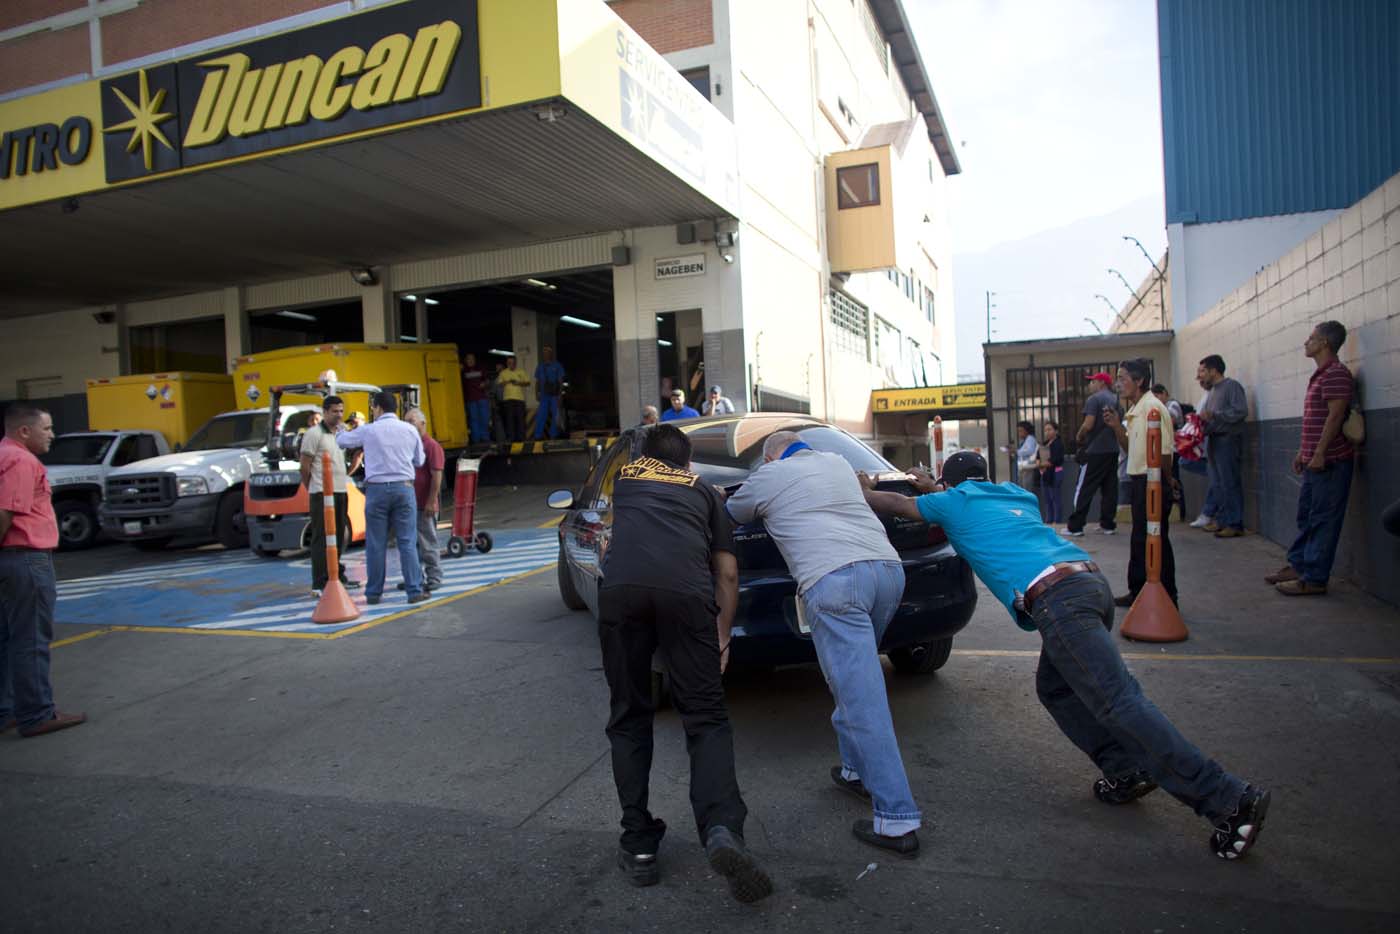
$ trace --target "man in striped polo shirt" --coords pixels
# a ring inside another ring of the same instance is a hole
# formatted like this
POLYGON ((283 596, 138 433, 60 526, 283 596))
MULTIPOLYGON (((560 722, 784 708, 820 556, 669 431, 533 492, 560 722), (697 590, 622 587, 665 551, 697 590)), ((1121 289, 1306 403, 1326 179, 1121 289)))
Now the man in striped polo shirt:
POLYGON ((1299 533, 1288 553, 1288 564, 1265 579, 1286 595, 1324 595, 1345 516, 1353 470, 1355 449, 1341 432, 1354 394, 1354 381, 1349 369, 1336 357, 1347 336, 1346 327, 1335 320, 1318 324, 1304 343, 1304 353, 1316 363, 1305 394, 1300 448, 1293 461, 1293 472, 1303 475, 1296 517, 1299 533))

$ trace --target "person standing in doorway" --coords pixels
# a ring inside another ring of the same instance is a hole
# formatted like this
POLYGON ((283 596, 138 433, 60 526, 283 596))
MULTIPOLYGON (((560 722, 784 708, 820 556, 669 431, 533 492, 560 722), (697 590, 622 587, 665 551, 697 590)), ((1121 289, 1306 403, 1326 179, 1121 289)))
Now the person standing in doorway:
POLYGON ((1016 458, 1019 484, 1025 489, 1034 491, 1038 477, 1038 450, 1039 444, 1034 434, 1034 424, 1024 420, 1017 423, 1017 444, 1014 450, 1016 458))
POLYGON ((1040 475, 1040 486, 1045 510, 1046 522, 1056 527, 1062 520, 1061 485, 1064 467, 1065 454, 1063 441, 1059 436, 1059 424, 1050 420, 1044 424, 1043 447, 1045 453, 1038 463, 1040 475))
POLYGON ((747 849, 743 836, 747 810, 736 779, 733 737, 720 676, 727 665, 732 622, 737 602, 738 575, 731 523, 717 490, 690 470, 691 442, 674 426, 659 425, 645 433, 640 457, 622 467, 614 487, 612 540, 603 557, 598 630, 611 704, 607 730, 623 829, 616 861, 632 885, 647 886, 660 882, 658 852, 667 824, 649 811, 649 780, 653 754, 652 658, 658 651, 671 677, 674 705, 682 720, 690 765, 690 799, 695 823, 711 867, 729 879, 733 897, 746 903, 771 894, 772 882, 747 849), (657 577, 657 554, 666 554, 669 574, 657 577))
POLYGON ((1116 530, 1119 446, 1114 434, 1106 425, 1103 417, 1108 413, 1119 414, 1118 399, 1112 388, 1113 376, 1106 372, 1098 372, 1087 376, 1091 393, 1083 408, 1083 419, 1076 434, 1078 449, 1076 460, 1081 466, 1074 497, 1074 507, 1066 523, 1066 534, 1076 537, 1083 536, 1088 513, 1096 492, 1100 499, 1100 530, 1105 534, 1114 534, 1116 530))
POLYGON ((764 440, 763 462, 726 502, 729 513, 741 525, 762 521, 797 583, 798 608, 810 625, 812 640, 835 706, 831 719, 841 762, 830 770, 832 782, 873 809, 870 818, 856 820, 851 831, 858 840, 908 859, 918 855, 921 813, 914 799, 896 738, 878 649, 898 607, 906 585, 903 567, 882 523, 871 511, 849 463, 840 455, 814 450, 793 431, 777 431, 764 440))
POLYGON ((693 408, 686 404, 686 396, 683 389, 673 389, 670 395, 671 404, 665 411, 661 413, 660 420, 666 422, 682 419, 695 418, 699 417, 699 413, 693 408))
POLYGON ((560 436, 561 400, 566 374, 563 365, 555 359, 553 347, 545 346, 541 348, 542 362, 537 366, 534 376, 536 390, 539 401, 533 435, 535 441, 545 437, 554 438, 560 436))
POLYGON ((416 509, 413 491, 416 468, 426 460, 419 432, 396 416, 397 400, 392 392, 380 391, 371 397, 371 423, 336 436, 336 443, 343 449, 362 448, 364 452, 367 580, 365 591, 367 604, 378 605, 384 588, 387 541, 391 530, 396 538, 402 574, 409 604, 428 599, 422 588, 422 574, 416 545, 417 535, 416 509))
POLYGON ((486 444, 490 442, 490 401, 487 374, 478 364, 475 353, 466 353, 461 366, 462 381, 469 425, 470 440, 472 444, 486 444))
POLYGON ((48 411, 24 402, 11 403, 4 417, 4 438, 0 442, 0 735, 16 727, 22 737, 35 737, 84 724, 86 714, 60 712, 54 706, 50 673, 50 651, 56 595, 56 584, 52 555, 60 540, 46 470, 38 458, 49 451, 54 436, 52 418, 48 411))
POLYGON ((1302 476, 1297 513, 1298 535, 1289 551, 1287 565, 1265 579, 1285 595, 1325 595, 1346 511, 1354 466, 1355 448, 1341 432, 1356 389, 1351 372, 1336 356, 1348 336, 1345 326, 1335 320, 1317 324, 1304 344, 1304 353, 1316 364, 1305 391, 1301 443, 1292 465, 1294 472, 1302 476))
MULTIPOLYGON (((1162 477, 1169 476, 1174 447, 1171 429, 1171 414, 1165 405, 1149 390, 1151 370, 1148 360, 1125 360, 1117 371, 1121 402, 1130 409, 1123 421, 1114 413, 1105 413, 1105 419, 1127 457, 1126 463, 1132 527, 1127 578, 1128 592, 1113 599, 1116 606, 1130 608, 1147 579, 1146 556, 1148 533, 1147 497, 1148 487, 1148 414, 1157 411, 1161 430, 1160 442, 1162 477)), ((1164 508, 1159 527, 1162 550, 1161 583, 1174 603, 1178 601, 1174 556, 1169 534, 1169 510, 1164 508)))
POLYGON ((530 378, 525 372, 517 367, 517 358, 512 356, 507 359, 505 368, 498 374, 498 380, 502 385, 502 402, 505 418, 506 441, 519 442, 524 440, 525 426, 525 398, 524 391, 530 384, 530 378))
MULTIPOLYGON (((311 533, 312 593, 319 598, 329 578, 326 560, 326 530, 324 520, 324 458, 329 454, 332 470, 335 533, 339 557, 343 559, 349 544, 351 531, 348 516, 348 474, 345 455, 334 439, 343 428, 345 405, 340 397, 331 394, 323 399, 321 419, 304 433, 300 450, 300 467, 301 481, 309 495, 311 533)), ((337 572, 338 578, 346 588, 358 588, 360 583, 349 579, 342 560, 337 572)))
POLYGON ((1205 531, 1213 532, 1217 538, 1232 538, 1244 535, 1242 478, 1241 467, 1244 425, 1248 412, 1245 389, 1239 382, 1224 375, 1226 364, 1221 356, 1213 354, 1201 359, 1197 376, 1210 392, 1209 400, 1199 413, 1207 437, 1207 466, 1214 506, 1214 521, 1203 527, 1205 531))
POLYGON ((645 426, 658 424, 660 420, 656 406, 652 405, 647 405, 642 407, 640 425, 645 426))
MULTIPOLYGON (((426 419, 421 409, 415 408, 406 413, 405 421, 418 431, 424 451, 424 462, 415 468, 414 487, 416 511, 418 556, 423 570, 423 589, 427 593, 437 589, 442 585, 441 553, 438 542, 437 529, 445 464, 445 453, 440 444, 428 434, 426 419)), ((406 585, 401 583, 397 589, 404 589, 406 585)))
POLYGON ((494 366, 494 371, 490 379, 488 393, 490 408, 491 437, 497 444, 508 440, 505 424, 504 404, 504 398, 503 394, 505 385, 501 377, 505 367, 505 362, 497 361, 494 366))
POLYGON ((706 416, 732 414, 736 411, 732 401, 723 395, 722 387, 718 385, 710 386, 708 397, 702 404, 702 413, 706 416))

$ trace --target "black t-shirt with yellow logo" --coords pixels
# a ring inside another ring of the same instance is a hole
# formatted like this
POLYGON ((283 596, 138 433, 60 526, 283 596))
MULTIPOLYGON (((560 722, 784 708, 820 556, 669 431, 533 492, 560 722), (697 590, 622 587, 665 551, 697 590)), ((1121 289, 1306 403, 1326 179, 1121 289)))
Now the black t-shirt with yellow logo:
POLYGON ((614 487, 612 536, 602 564, 603 585, 609 587, 626 585, 643 586, 697 595, 713 601, 713 585, 710 564, 712 551, 734 552, 732 523, 716 490, 694 473, 653 458, 642 457, 621 468, 614 487))

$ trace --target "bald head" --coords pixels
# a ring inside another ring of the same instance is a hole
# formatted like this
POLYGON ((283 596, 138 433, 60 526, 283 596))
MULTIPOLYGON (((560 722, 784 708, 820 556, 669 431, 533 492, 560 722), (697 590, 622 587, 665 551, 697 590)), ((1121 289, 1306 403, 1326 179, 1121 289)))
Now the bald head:
POLYGON ((421 434, 426 434, 427 422, 422 410, 418 408, 414 408, 405 413, 404 420, 415 427, 421 434))
POLYGON ((774 461, 780 459, 787 448, 801 439, 795 432, 784 430, 776 432, 768 437, 764 443, 763 452, 765 461, 774 461))

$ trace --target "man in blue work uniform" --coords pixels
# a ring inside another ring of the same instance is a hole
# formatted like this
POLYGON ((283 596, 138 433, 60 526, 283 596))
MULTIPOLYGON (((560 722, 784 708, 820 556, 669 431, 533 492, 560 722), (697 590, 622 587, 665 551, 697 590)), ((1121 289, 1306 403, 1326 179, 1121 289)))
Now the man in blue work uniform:
POLYGON ((537 367, 534 374, 539 402, 533 439, 542 439, 547 431, 550 438, 559 437, 560 398, 566 375, 563 366, 554 359, 553 347, 545 346, 541 348, 542 361, 537 367))
POLYGON ((662 422, 674 421, 674 420, 700 417, 698 412, 692 407, 686 404, 685 392, 678 388, 671 392, 671 405, 659 416, 662 422))
POLYGON ((1036 677, 1038 697, 1067 737, 1103 771, 1093 788, 1096 799, 1108 804, 1125 804, 1162 787, 1215 825, 1209 844, 1219 858, 1241 859, 1258 839, 1270 800, 1269 791, 1244 783, 1194 747, 1146 697, 1125 666, 1110 636, 1115 607, 1111 588, 1089 556, 1042 523, 1035 495, 1014 485, 988 483, 986 461, 975 452, 958 452, 946 461, 941 483, 923 473, 913 478, 919 497, 875 491, 873 479, 861 475, 866 497, 874 512, 939 524, 980 579, 1005 606, 1021 629, 1040 631, 1043 646, 1036 677))

